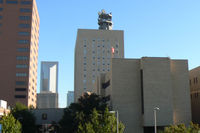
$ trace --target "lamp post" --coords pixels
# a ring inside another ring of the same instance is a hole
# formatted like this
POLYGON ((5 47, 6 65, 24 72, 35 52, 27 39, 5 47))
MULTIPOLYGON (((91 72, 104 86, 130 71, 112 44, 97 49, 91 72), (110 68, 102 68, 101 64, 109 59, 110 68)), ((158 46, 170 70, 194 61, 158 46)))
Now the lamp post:
POLYGON ((119 116, 118 111, 110 111, 110 113, 114 113, 115 114, 116 112, 117 118, 117 133, 119 133, 119 116))
POLYGON ((157 123, 156 118, 156 111, 161 109, 157 108, 159 107, 155 107, 154 110, 154 129, 155 133, 157 133, 157 124, 156 121, 157 123))

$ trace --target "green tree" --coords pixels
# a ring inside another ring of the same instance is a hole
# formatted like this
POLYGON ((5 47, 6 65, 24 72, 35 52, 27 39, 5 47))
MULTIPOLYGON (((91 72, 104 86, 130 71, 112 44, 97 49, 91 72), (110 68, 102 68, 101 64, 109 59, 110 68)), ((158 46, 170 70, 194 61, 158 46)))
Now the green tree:
POLYGON ((2 133, 21 133, 21 125, 19 121, 14 118, 12 114, 9 114, 7 117, 5 114, 5 117, 4 115, 0 121, 0 124, 2 124, 2 133))
POLYGON ((176 125, 172 125, 168 127, 165 127, 164 131, 159 133, 199 133, 200 132, 200 128, 198 124, 193 124, 191 121, 189 127, 187 127, 183 124, 176 125))
POLYGON ((73 133, 77 133, 78 129, 82 127, 79 126, 81 125, 80 122, 83 122, 83 124, 88 122, 88 126, 87 127, 88 129, 91 125, 89 122, 91 122, 91 114, 93 114, 93 110, 96 109, 98 113, 104 114, 105 111, 108 106, 108 102, 110 99, 110 97, 109 96, 105 97, 101 97, 101 96, 94 94, 90 94, 86 93, 81 97, 79 98, 77 103, 72 103, 69 107, 64 110, 64 115, 60 122, 59 123, 61 127, 62 132, 64 133, 68 132, 73 133))
POLYGON ((35 133, 36 131, 36 127, 35 123, 36 119, 33 113, 24 105, 20 103, 16 103, 16 106, 11 110, 11 114, 22 124, 22 133, 35 133))
MULTIPOLYGON (((103 114, 101 113, 103 112, 98 112, 95 108, 90 116, 90 118, 91 120, 87 122, 84 121, 84 115, 82 112, 77 116, 80 117, 82 121, 79 122, 78 131, 77 133, 116 133, 117 131, 117 120, 115 116, 109 112, 108 108, 107 107, 103 114)), ((123 133, 124 129, 124 125, 120 122, 119 123, 119 133, 123 133)))

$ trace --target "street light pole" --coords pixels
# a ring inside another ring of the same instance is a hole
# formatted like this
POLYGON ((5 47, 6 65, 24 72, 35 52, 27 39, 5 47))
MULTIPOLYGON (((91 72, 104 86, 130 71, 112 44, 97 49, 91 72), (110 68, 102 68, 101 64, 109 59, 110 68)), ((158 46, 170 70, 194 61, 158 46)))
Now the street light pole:
POLYGON ((161 110, 157 107, 155 107, 154 110, 154 129, 155 133, 157 133, 157 126, 156 113, 157 110, 161 110))
POLYGON ((115 114, 116 112, 117 118, 117 133, 119 133, 119 115, 118 110, 116 111, 109 111, 110 113, 114 113, 115 114))
POLYGON ((118 117, 119 113, 118 115, 118 110, 116 111, 117 115, 117 133, 119 133, 119 115, 118 117))

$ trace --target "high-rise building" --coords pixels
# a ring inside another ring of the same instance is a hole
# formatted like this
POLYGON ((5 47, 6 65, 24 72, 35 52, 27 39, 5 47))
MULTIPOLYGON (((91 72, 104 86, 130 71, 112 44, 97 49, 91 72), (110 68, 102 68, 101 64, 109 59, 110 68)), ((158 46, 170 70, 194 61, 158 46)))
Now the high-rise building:
POLYGON ((37 94, 37 108, 58 108, 58 62, 52 62, 42 61, 41 63, 41 67, 40 84, 40 93, 37 94))
POLYGON ((103 9, 102 12, 99 12, 99 17, 98 22, 99 26, 99 30, 83 29, 78 29, 76 44, 75 51, 75 86, 74 90, 75 96, 75 103, 79 97, 85 92, 98 92, 94 88, 95 81, 98 74, 103 73, 109 72, 110 71, 111 59, 114 58, 123 58, 124 56, 124 32, 121 30, 112 30, 112 14, 107 14, 103 9))
POLYGON ((195 124, 196 123, 200 124, 200 113, 199 115, 200 109, 200 66, 198 67, 197 67, 189 71, 190 81, 190 89, 191 99, 192 115, 192 120, 195 124))
POLYGON ((41 64, 41 71, 40 86, 40 92, 48 92, 57 93, 58 91, 58 62, 48 62, 42 61, 41 64))
POLYGON ((74 102, 74 91, 68 91, 67 96, 67 107, 72 103, 74 102))
POLYGON ((36 2, 36 0, 0 0, 0 61, 1 59, 0 68, 0 74, 1 72, 0 81, 0 98, 8 102, 8 105, 14 106, 16 102, 20 102, 28 106, 36 106, 37 75, 38 55, 39 33, 39 26, 40 22, 36 2))

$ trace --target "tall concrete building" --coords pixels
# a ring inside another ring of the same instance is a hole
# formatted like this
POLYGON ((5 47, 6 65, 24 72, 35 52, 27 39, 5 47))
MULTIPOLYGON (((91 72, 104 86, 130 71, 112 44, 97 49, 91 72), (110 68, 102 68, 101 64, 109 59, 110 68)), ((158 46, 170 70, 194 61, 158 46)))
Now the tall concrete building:
POLYGON ((112 59, 112 66, 111 70, 108 74, 100 75, 99 79, 97 83, 97 90, 101 90, 101 94, 106 95, 110 95, 111 99, 110 103, 112 110, 119 112, 119 120, 125 124, 125 133, 154 133, 154 108, 159 107, 160 111, 157 111, 157 125, 161 130, 164 126, 168 126, 172 124, 178 124, 183 123, 188 125, 191 120, 191 106, 190 101, 189 78, 188 64, 187 60, 172 60, 168 58, 148 57, 144 57, 140 59, 112 59))
POLYGON ((37 79, 37 73, 38 55, 39 33, 39 26, 40 22, 36 2, 36 0, 0 0, 0 61, 1 59, 0 68, 0 74, 1 72, 0 81, 0 98, 8 102, 8 105, 14 106, 16 102, 20 102, 28 106, 32 106, 36 107, 36 101, 37 79))
POLYGON ((71 105, 70 104, 74 102, 74 91, 68 91, 67 96, 67 107, 71 105))
POLYGON ((75 51, 75 82, 74 86, 75 86, 74 90, 75 96, 75 103, 79 97, 85 92, 94 92, 98 91, 94 89, 94 85, 97 75, 101 73, 105 73, 110 71, 111 61, 112 58, 123 58, 124 56, 124 32, 121 30, 112 30, 112 14, 107 14, 103 9, 102 12, 99 12, 99 17, 98 22, 99 26, 99 30, 83 29, 78 29, 76 44, 75 51))
POLYGON ((57 93, 58 91, 58 62, 48 62, 42 61, 41 64, 41 71, 40 86, 40 92, 48 92, 57 93))
POLYGON ((42 61, 41 64, 40 87, 40 93, 37 94, 37 107, 40 108, 58 108, 58 62, 50 62, 42 61))
POLYGON ((198 67, 193 69, 189 71, 190 81, 190 87, 191 99, 192 115, 192 120, 195 124, 196 123, 200 124, 200 113, 199 115, 200 109, 200 66, 198 67))

